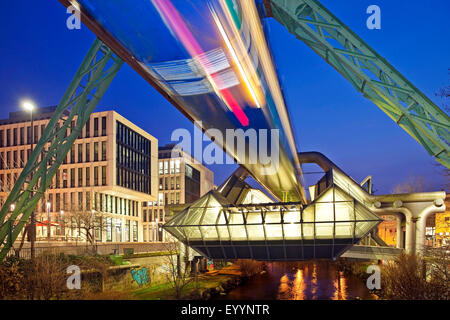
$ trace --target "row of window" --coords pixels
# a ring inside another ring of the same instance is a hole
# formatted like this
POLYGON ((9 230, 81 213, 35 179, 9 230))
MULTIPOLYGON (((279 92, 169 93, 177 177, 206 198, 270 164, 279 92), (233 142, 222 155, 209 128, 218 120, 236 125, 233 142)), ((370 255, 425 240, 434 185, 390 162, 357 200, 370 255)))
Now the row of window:
POLYGON ((143 209, 143 222, 152 222, 161 223, 165 221, 164 216, 165 216, 164 209, 154 209, 156 210, 148 209, 143 209))
POLYGON ((27 160, 30 156, 31 150, 30 148, 26 149, 18 150, 4 152, 0 152, 0 170, 9 169, 20 168, 24 168, 25 165, 27 160))
POLYGON ((117 122, 117 152, 116 156, 117 170, 117 185, 137 191, 149 194, 151 193, 151 142, 147 139, 118 121, 117 122))
MULTIPOLYGON (((33 125, 33 133, 32 135, 32 130, 31 125, 24 125, 19 127, 7 129, 0 129, 0 147, 18 146, 19 145, 31 144, 32 142, 31 136, 33 135, 33 139, 33 143, 37 143, 41 136, 42 136, 46 126, 46 124, 39 125, 33 125)), ((100 121, 100 117, 93 117, 93 137, 98 137, 100 132, 101 136, 106 136, 107 128, 107 120, 106 116, 102 116, 100 121), (101 120, 101 128, 99 131, 99 123, 101 120)), ((90 118, 84 128, 84 135, 80 134, 79 138, 91 138, 90 122, 90 118)), ((70 130, 75 127, 75 121, 72 121, 70 125, 70 130)), ((61 123, 57 124, 60 128, 61 123)))
POLYGON ((71 164, 80 163, 103 161, 107 160, 107 141, 101 141, 99 142, 74 144, 66 157, 63 162, 64 164, 71 163, 71 164))
MULTIPOLYGON (((89 118, 84 127, 77 138, 79 139, 86 138, 105 136, 107 135, 107 118, 108 117, 105 116, 101 117, 95 117, 92 119, 93 125, 93 133, 91 137, 91 118, 89 118), (101 127, 99 130, 99 123, 101 120, 101 127)), ((71 132, 76 125, 76 121, 74 120, 70 123, 70 127, 69 132, 71 132)), ((58 123, 58 129, 61 125, 61 123, 58 123)), ((65 136, 67 136, 67 132, 66 130, 65 136)))
MULTIPOLYGON (((102 161, 107 161, 107 144, 105 140, 101 142, 99 142, 80 144, 75 144, 71 149, 63 162, 64 164, 71 163, 70 164, 102 161), (91 153, 93 156, 91 159, 91 153)), ((31 148, 11 151, 0 152, 0 170, 8 169, 23 168, 30 156, 31 148)))
POLYGON ((150 155, 137 152, 126 146, 122 144, 118 143, 117 148, 117 164, 123 167, 142 174, 148 174, 150 171, 150 155))
POLYGON ((72 192, 52 193, 48 193, 45 198, 42 198, 36 208, 38 212, 46 213, 51 212, 63 213, 72 211, 93 210, 97 212, 104 213, 119 214, 124 216, 139 217, 139 203, 140 202, 110 195, 97 192, 91 193, 91 191, 87 191, 83 192, 72 192))
POLYGON ((139 216, 138 212, 139 208, 139 202, 132 200, 106 194, 94 192, 94 209, 100 212, 106 213, 117 214, 128 216, 138 217, 139 216))
POLYGON ((152 225, 154 226, 143 226, 143 241, 146 242, 161 242, 165 241, 165 233, 161 227, 162 226, 156 225, 152 225))
POLYGON ((159 164, 159 173, 160 175, 167 174, 175 174, 180 173, 181 160, 179 159, 172 159, 174 160, 164 161, 160 161, 159 164))
MULTIPOLYGON (((18 146, 32 143, 32 129, 31 125, 27 126, 23 126, 9 129, 4 129, 0 130, 0 147, 18 146)), ((34 135, 33 143, 37 143, 39 138, 43 133, 45 129, 46 125, 42 124, 43 125, 33 125, 33 137, 34 135)))
POLYGON ((10 192, 14 186, 18 178, 19 174, 16 172, 17 173, 0 174, 0 192, 10 192))
POLYGON ((130 241, 137 242, 138 240, 138 221, 126 220, 124 224, 121 219, 107 218, 105 219, 106 235, 106 241, 111 242, 132 242, 130 241))
MULTIPOLYGON (((93 167, 63 169, 59 169, 52 182, 49 188, 53 189, 96 186, 107 186, 107 166, 95 166, 93 167)), ((19 173, 9 173, 3 174, 0 174, 0 191, 7 192, 11 191, 18 178, 19 173)))
POLYGON ((45 213, 52 212, 56 212, 61 214, 68 213, 72 211, 78 211, 91 210, 91 192, 87 191, 88 192, 73 192, 53 193, 49 193, 46 197, 41 199, 36 209, 37 212, 45 213))
POLYGON ((151 177, 147 175, 137 173, 121 167, 117 167, 116 174, 117 181, 117 185, 133 190, 149 194, 151 193, 151 177))
POLYGON ((162 190, 171 190, 180 189, 180 181, 181 177, 179 176, 175 176, 177 177, 172 177, 160 178, 159 181, 159 189, 162 190))
POLYGON ((164 193, 160 192, 158 195, 158 202, 157 202, 159 206, 162 206, 170 204, 179 204, 180 202, 180 192, 176 192, 164 193))
POLYGON ((106 186, 108 181, 107 180, 107 166, 90 166, 88 167, 84 167, 64 169, 59 169, 53 180, 53 182, 50 186, 51 189, 68 188, 80 187, 101 186, 106 186))
POLYGON ((159 151, 159 156, 158 154, 159 159, 168 159, 173 158, 182 157, 182 154, 183 155, 181 150, 177 150, 173 149, 172 150, 165 152, 159 151))
MULTIPOLYGON (((114 242, 138 242, 138 222, 136 221, 127 220, 123 223, 121 219, 98 217, 94 226, 94 238, 96 242, 102 242, 105 235, 107 242, 115 241, 114 242)), ((52 217, 52 222, 56 223, 57 225, 51 227, 50 233, 52 237, 57 236, 62 236, 73 240, 75 238, 85 238, 86 236, 85 232, 80 232, 77 221, 72 218, 64 222, 64 224, 60 224, 61 220, 58 216, 52 217)), ((47 226, 37 224, 37 236, 45 239, 48 235, 47 226)))
POLYGON ((200 172, 194 168, 189 165, 186 164, 185 167, 185 203, 191 203, 195 201, 200 198, 200 172))
POLYGON ((149 140, 117 120, 117 129, 116 134, 117 142, 122 144, 126 146, 136 152, 146 155, 150 155, 151 151, 151 144, 150 140, 149 140))

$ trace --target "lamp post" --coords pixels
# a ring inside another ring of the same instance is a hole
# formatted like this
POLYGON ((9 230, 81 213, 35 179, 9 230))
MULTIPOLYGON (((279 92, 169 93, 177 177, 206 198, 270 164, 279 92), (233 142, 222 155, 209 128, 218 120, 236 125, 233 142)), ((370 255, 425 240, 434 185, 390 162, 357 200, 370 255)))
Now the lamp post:
MULTIPOLYGON (((13 244, 12 239, 12 235, 13 221, 9 220, 8 232, 9 240, 9 244, 12 248, 13 244)), ((11 214, 14 212, 15 208, 15 204, 11 204, 10 208, 11 214)))
MULTIPOLYGON (((34 128, 33 115, 33 111, 35 108, 35 104, 30 101, 24 101, 22 104, 23 108, 30 112, 31 124, 31 128, 30 132, 31 136, 31 148, 30 155, 31 155, 33 151, 34 137, 34 128)), ((31 230, 30 228, 31 236, 30 234, 31 244, 30 248, 31 254, 31 259, 34 260, 35 256, 35 246, 36 228, 35 211, 34 213, 34 209, 31 214, 31 230)), ((31 190, 30 193, 30 197, 33 197, 33 190, 31 190)))
POLYGON ((159 240, 159 234, 158 230, 159 224, 159 220, 158 218, 154 219, 156 220, 155 225, 156 223, 155 234, 156 236, 155 241, 158 242, 159 240))
POLYGON ((46 203, 47 215, 48 222, 47 225, 47 236, 49 243, 51 239, 51 224, 50 209, 51 205, 50 202, 48 202, 46 203))
POLYGON ((92 235, 93 245, 95 245, 95 210, 91 210, 92 216, 92 235))
POLYGON ((62 209, 60 212, 61 219, 62 229, 61 227, 62 234, 66 241, 67 241, 67 239, 65 231, 65 225, 64 216, 64 212, 62 209))

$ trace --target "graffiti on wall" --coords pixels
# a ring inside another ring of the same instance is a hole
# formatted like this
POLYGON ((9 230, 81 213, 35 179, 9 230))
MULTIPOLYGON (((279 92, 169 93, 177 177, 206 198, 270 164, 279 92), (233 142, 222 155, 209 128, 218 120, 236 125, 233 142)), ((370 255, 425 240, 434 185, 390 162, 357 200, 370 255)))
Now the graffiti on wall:
POLYGON ((145 267, 143 267, 139 269, 132 269, 131 271, 132 279, 140 286, 141 286, 150 282, 149 281, 147 270, 145 267))

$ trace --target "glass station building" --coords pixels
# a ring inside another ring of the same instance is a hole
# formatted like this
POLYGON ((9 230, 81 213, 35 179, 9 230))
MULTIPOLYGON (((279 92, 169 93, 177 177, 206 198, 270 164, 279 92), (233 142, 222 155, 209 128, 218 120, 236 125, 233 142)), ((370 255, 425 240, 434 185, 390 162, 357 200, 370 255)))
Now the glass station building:
POLYGON ((247 189, 246 194, 239 203, 232 203, 218 191, 212 191, 181 212, 164 226, 167 231, 184 243, 211 259, 243 259, 296 261, 318 258, 336 258, 367 235, 381 220, 364 205, 357 200, 345 186, 339 184, 339 177, 334 178, 331 170, 317 185, 315 200, 306 206, 299 203, 285 203, 263 202, 250 199, 257 190, 247 189))

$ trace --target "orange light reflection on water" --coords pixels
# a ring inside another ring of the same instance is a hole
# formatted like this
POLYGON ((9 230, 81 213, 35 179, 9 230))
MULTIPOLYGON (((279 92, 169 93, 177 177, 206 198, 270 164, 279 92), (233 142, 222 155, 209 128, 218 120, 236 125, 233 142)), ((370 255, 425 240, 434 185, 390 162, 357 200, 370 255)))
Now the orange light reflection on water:
POLYGON ((304 279, 303 270, 299 269, 298 268, 294 282, 294 288, 293 286, 294 294, 294 300, 303 300, 305 299, 304 292, 306 288, 306 285, 304 279))
POLYGON ((333 283, 335 288, 335 293, 332 299, 333 300, 346 300, 348 299, 347 290, 348 289, 346 277, 345 279, 343 272, 338 272, 337 274, 337 278, 335 279, 333 283))

